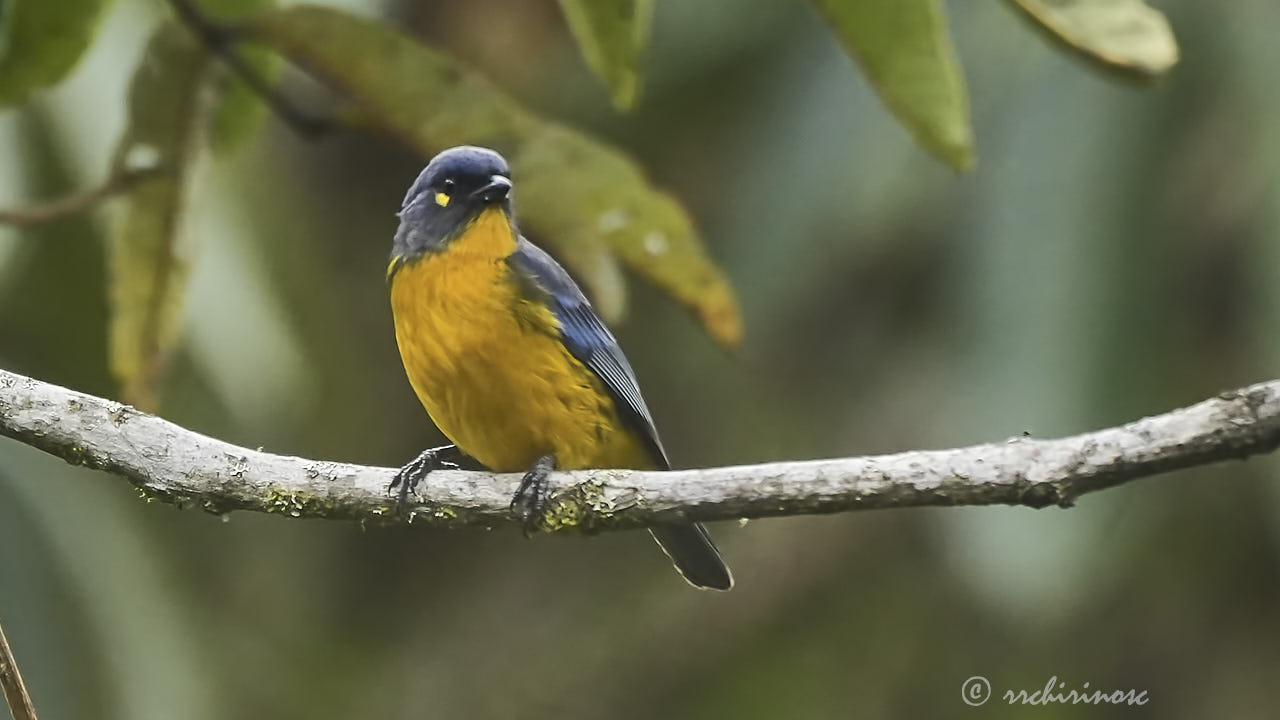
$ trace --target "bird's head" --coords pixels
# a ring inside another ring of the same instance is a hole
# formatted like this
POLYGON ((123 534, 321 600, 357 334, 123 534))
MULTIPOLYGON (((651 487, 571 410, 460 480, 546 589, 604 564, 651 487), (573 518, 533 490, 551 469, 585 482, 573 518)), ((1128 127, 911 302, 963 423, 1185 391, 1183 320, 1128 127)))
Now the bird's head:
POLYGON ((509 168, 504 158, 495 151, 475 146, 459 146, 443 151, 434 157, 418 176, 406 195, 399 213, 400 225, 396 233, 393 255, 406 258, 442 249, 485 210, 497 209, 509 217, 511 213, 510 194, 512 187, 509 168))

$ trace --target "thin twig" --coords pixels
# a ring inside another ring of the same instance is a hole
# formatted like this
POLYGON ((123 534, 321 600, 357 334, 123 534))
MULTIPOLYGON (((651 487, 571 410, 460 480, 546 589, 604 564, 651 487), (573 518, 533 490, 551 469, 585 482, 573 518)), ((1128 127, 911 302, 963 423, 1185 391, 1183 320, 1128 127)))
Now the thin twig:
POLYGON ((2 626, 0 626, 0 684, 11 713, 13 720, 36 720, 36 713, 33 705, 20 673, 11 648, 5 635, 2 626))
POLYGON ((332 122, 312 115, 300 109, 259 73, 235 48, 235 34, 232 29, 207 17, 191 0, 169 0, 175 13, 216 57, 223 61, 249 88, 263 100, 279 118, 300 135, 309 139, 315 139, 327 133, 335 127, 332 122))
POLYGON ((124 170, 112 175, 99 185, 47 202, 22 208, 0 209, 0 225, 27 226, 39 224, 55 220, 79 213, 108 198, 127 191, 139 183, 162 172, 162 168, 157 166, 124 170))
MULTIPOLYGON (((662 523, 794 515, 892 507, 974 505, 1070 506, 1080 495, 1173 470, 1270 452, 1280 446, 1280 379, 1221 394, 1197 404, 1116 427, 1054 440, 1025 438, 955 449, 906 452, 888 455, 664 472, 613 470, 558 472, 551 475, 552 502, 538 521, 546 531, 634 528, 662 523)), ((394 470, 268 454, 212 439, 124 405, 0 370, 0 433, 69 461, 125 477, 149 498, 219 513, 250 510, 301 517, 403 522, 386 490, 394 470)), ((508 507, 521 475, 436 470, 422 483, 422 496, 408 508, 408 521, 453 527, 484 527, 513 521, 508 507)))

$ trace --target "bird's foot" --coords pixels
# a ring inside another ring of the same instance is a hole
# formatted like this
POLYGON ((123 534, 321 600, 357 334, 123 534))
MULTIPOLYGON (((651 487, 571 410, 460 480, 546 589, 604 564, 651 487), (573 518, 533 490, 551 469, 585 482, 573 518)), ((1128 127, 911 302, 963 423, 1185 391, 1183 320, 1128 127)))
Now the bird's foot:
POLYGON ((408 505, 409 493, 415 493, 418 486, 431 471, 446 469, 460 469, 460 465, 455 456, 459 454, 455 445, 448 445, 424 450, 414 459, 399 469, 387 488, 388 495, 395 492, 397 496, 397 508, 402 514, 408 505))
POLYGON ((551 455, 539 457, 530 469, 523 477, 510 505, 510 509, 519 519, 523 526, 525 536, 529 537, 536 531, 537 519, 545 508, 549 500, 548 476, 555 467, 555 460, 551 455))

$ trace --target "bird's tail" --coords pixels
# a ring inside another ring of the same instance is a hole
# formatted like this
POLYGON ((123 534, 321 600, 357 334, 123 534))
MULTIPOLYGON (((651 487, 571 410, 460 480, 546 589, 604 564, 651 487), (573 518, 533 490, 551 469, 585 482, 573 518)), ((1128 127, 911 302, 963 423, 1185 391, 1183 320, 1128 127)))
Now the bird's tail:
POLYGON ((733 578, 706 529, 700 522, 692 525, 663 525, 651 529, 652 535, 664 552, 668 555, 683 578, 692 585, 705 589, 728 590, 733 586, 733 578))

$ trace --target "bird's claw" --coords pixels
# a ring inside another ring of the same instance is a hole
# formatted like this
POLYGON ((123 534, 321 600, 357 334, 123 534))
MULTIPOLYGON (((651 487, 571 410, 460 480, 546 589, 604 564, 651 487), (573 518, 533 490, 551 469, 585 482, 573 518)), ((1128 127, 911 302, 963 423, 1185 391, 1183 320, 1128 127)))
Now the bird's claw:
POLYGON ((521 522, 525 536, 530 537, 536 532, 538 519, 550 500, 548 477, 554 466, 554 460, 549 456, 544 456, 536 461, 533 466, 523 477, 519 487, 514 495, 509 507, 521 522))
POLYGON ((459 469, 459 464, 442 459, 442 448, 428 448, 411 461, 399 469, 388 486, 387 491, 388 495, 397 490, 397 507, 400 512, 404 511, 408 504, 408 497, 410 493, 416 494, 417 488, 430 472, 437 470, 448 470, 459 469))

